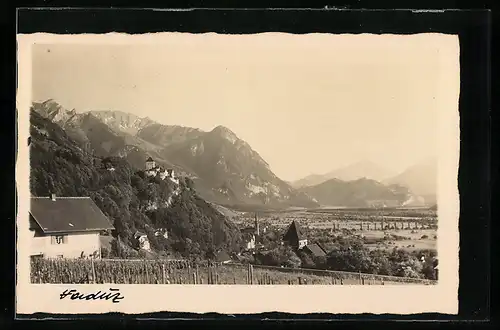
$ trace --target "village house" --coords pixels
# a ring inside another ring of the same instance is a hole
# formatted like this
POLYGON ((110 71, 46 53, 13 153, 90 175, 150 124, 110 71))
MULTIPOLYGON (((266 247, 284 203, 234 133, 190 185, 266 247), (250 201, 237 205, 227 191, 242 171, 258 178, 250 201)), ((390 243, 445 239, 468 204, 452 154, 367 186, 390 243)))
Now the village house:
POLYGON ((134 239, 136 239, 138 243, 140 249, 144 250, 149 251, 151 250, 149 241, 147 236, 148 235, 139 231, 136 231, 134 235, 134 239))
POLYGON ((258 246, 259 246, 258 242, 257 242, 260 235, 259 225, 257 215, 255 215, 254 223, 254 227, 248 227, 241 230, 242 236, 245 243, 245 250, 253 250, 258 246))
POLYGON ((291 224, 289 226, 283 237, 283 242, 289 245, 295 249, 300 250, 306 246, 307 246, 308 242, 300 227, 294 219, 291 224))
POLYGON ((313 257, 325 257, 327 256, 327 252, 320 244, 316 243, 306 245, 303 249, 303 251, 307 253, 313 257))
POLYGON ((113 225, 97 206, 90 197, 57 197, 53 194, 49 197, 32 197, 29 215, 29 221, 31 236, 31 255, 52 258, 70 258, 91 257, 100 258, 101 254, 101 245, 100 236, 101 232, 114 229, 113 225))
POLYGON ((255 249, 256 245, 256 242, 255 229, 251 227, 249 227, 241 230, 242 236, 243 239, 245 244, 244 249, 247 250, 251 250, 255 249))

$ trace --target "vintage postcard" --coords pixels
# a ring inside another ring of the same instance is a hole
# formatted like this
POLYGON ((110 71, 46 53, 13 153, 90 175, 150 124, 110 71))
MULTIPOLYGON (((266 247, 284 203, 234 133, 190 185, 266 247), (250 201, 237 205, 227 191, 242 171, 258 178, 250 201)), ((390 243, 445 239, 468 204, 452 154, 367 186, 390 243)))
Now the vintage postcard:
POLYGON ((100 35, 18 35, 18 134, 17 185, 19 193, 17 255, 17 313, 145 313, 158 311, 238 314, 268 312, 410 314, 427 312, 458 313, 458 228, 459 198, 457 184, 459 145, 459 37, 441 34, 385 35, 263 33, 243 35, 168 33, 133 35, 112 33, 100 35))

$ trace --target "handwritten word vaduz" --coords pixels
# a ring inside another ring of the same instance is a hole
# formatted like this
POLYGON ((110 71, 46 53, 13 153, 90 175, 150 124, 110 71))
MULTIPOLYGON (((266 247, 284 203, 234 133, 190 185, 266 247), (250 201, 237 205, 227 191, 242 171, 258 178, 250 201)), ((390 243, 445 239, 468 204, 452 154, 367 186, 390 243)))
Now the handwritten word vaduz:
POLYGON ((114 303, 119 303, 121 299, 125 297, 120 295, 119 289, 111 288, 108 290, 112 292, 105 292, 107 291, 101 292, 100 290, 94 293, 89 293, 87 294, 81 293, 74 289, 66 290, 60 294, 60 300, 64 299, 68 297, 72 300, 110 300, 114 303))

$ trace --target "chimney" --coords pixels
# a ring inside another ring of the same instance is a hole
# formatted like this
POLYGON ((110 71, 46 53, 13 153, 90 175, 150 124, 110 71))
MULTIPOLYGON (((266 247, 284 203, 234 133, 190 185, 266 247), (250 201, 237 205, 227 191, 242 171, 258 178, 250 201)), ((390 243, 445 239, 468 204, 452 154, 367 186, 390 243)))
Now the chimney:
POLYGON ((51 200, 54 201, 56 200, 56 194, 52 193, 51 196, 51 200))

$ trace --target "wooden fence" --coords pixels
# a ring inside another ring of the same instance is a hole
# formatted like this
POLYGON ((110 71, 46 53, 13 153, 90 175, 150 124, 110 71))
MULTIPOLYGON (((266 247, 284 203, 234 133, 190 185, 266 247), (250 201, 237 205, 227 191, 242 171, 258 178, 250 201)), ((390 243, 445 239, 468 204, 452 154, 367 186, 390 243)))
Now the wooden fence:
POLYGON ((322 285, 369 285, 402 284, 435 284, 436 281, 391 276, 297 268, 286 268, 256 265, 231 263, 225 264, 208 262, 194 263, 183 260, 140 260, 106 259, 97 260, 91 259, 32 259, 31 266, 31 283, 93 283, 102 284, 106 283, 127 284, 216 284, 229 285, 233 284, 248 285, 303 285, 307 284, 322 285))

